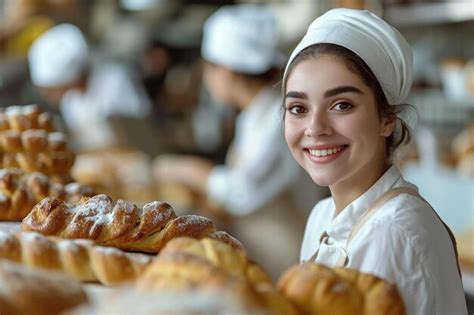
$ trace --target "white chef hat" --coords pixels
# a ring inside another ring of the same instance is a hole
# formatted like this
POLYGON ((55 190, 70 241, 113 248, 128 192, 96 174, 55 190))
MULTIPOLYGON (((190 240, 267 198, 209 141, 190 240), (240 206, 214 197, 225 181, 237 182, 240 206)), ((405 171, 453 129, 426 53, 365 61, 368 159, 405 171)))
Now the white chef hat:
POLYGON ((67 84, 72 82, 79 78, 88 64, 88 47, 85 39, 81 31, 75 26, 71 24, 61 24, 54 27, 43 34, 33 43, 28 53, 28 58, 31 78, 34 84, 43 87, 50 87, 67 84))
POLYGON ((329 11, 312 22, 303 38, 292 53, 286 67, 284 77, 286 77, 289 65, 302 50, 317 43, 331 43, 347 48, 359 56, 367 64, 378 80, 384 92, 389 104, 402 104, 408 95, 413 81, 413 58, 410 46, 398 31, 376 15, 366 10, 359 10, 340 8, 329 11))
POLYGON ((261 74, 273 67, 283 65, 285 59, 277 48, 279 37, 277 22, 271 11, 261 6, 251 5, 243 5, 225 6, 216 11, 204 24, 202 45, 201 51, 203 58, 213 63, 224 66, 241 73, 250 74, 261 74))

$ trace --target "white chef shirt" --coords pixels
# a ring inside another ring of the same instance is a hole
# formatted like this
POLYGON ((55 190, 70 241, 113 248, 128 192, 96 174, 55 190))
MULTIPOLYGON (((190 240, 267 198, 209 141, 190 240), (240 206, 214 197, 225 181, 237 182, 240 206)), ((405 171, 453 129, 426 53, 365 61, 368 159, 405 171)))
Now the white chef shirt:
POLYGON ((282 125, 282 114, 281 110, 282 102, 281 96, 270 88, 264 88, 254 99, 250 105, 238 115, 236 123, 235 134, 232 146, 231 161, 222 166, 218 166, 213 169, 208 180, 208 193, 210 198, 225 206, 230 213, 237 215, 243 215, 251 213, 268 204, 283 191, 290 188, 294 191, 299 190, 299 194, 307 197, 313 203, 321 198, 322 188, 314 184, 299 185, 299 183, 308 183, 307 176, 294 160, 284 140, 282 125), (306 190, 303 194, 302 190, 306 190))
POLYGON ((316 262, 333 267, 344 247, 350 261, 345 267, 372 274, 396 284, 404 300, 408 315, 428 315, 467 314, 466 303, 462 283, 458 274, 453 246, 447 231, 428 204, 418 197, 406 194, 402 194, 388 201, 378 209, 345 247, 351 229, 363 212, 370 207, 375 200, 385 192, 396 187, 417 188, 403 179, 399 169, 393 165, 371 188, 351 203, 336 216, 333 198, 327 198, 316 204, 312 211, 306 226, 300 257, 300 261, 307 261, 319 249, 316 262), (320 244, 320 237, 325 230, 329 234, 327 244, 320 244))
POLYGON ((64 119, 68 127, 75 135, 79 135, 79 145, 83 148, 91 149, 116 144, 116 140, 111 128, 107 123, 107 118, 113 115, 140 118, 144 118, 150 112, 150 102, 143 88, 135 82, 131 72, 124 66, 117 64, 103 64, 93 68, 88 79, 87 86, 85 91, 73 90, 68 91, 63 97, 61 101, 60 109, 64 119))

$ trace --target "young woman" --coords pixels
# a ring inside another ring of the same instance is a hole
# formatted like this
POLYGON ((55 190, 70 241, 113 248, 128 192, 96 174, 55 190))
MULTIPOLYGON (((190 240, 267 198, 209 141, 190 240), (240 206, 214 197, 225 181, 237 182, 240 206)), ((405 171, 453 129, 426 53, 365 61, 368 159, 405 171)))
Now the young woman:
POLYGON ((409 130, 398 114, 409 92, 412 81, 412 55, 410 47, 398 31, 370 12, 346 9, 334 9, 314 21, 290 57, 283 80, 285 138, 294 157, 317 184, 329 187, 332 196, 316 204, 307 223, 300 256, 301 261, 312 261, 331 266, 342 266, 373 274, 396 284, 405 302, 408 314, 467 314, 461 278, 458 272, 455 243, 450 232, 427 202, 418 195, 416 187, 404 180, 398 168, 390 163, 396 148, 410 139, 409 130))
POLYGON ((160 157, 155 164, 155 176, 167 182, 178 182, 206 196, 212 201, 222 206, 233 218, 230 232, 242 242, 251 257, 263 265, 275 279, 287 268, 295 263, 304 228, 305 216, 301 208, 310 201, 312 204, 326 195, 326 190, 314 184, 293 159, 282 137, 281 121, 278 121, 281 105, 281 95, 272 86, 278 79, 281 57, 277 50, 278 36, 275 17, 268 9, 254 5, 223 6, 208 18, 204 26, 201 52, 204 59, 204 81, 212 97, 221 103, 239 109, 232 146, 224 165, 214 165, 209 161, 193 156, 160 157), (299 203, 304 196, 308 202, 299 203))

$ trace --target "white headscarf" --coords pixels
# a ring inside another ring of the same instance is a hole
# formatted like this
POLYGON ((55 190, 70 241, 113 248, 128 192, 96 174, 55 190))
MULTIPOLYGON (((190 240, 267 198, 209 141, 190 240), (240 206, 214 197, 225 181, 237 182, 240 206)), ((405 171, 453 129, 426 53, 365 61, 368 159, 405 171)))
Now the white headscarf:
POLYGON ((28 58, 32 82, 36 85, 44 87, 52 87, 70 83, 78 79, 88 64, 88 47, 85 39, 81 31, 75 26, 71 24, 61 24, 54 27, 43 34, 32 44, 28 54, 28 58))
POLYGON ((203 58, 213 63, 224 66, 239 72, 249 74, 261 74, 275 66, 279 66, 284 64, 284 58, 277 48, 279 37, 278 26, 275 18, 271 11, 260 6, 252 5, 236 5, 232 6, 225 6, 216 11, 205 23, 203 31, 203 39, 201 49, 203 58))
POLYGON ((293 51, 287 64, 284 76, 286 78, 289 65, 302 50, 317 43, 326 43, 335 44, 347 48, 359 56, 367 64, 378 80, 389 103, 393 105, 402 104, 408 95, 413 81, 413 60, 412 51, 409 45, 399 32, 374 14, 366 10, 357 10, 340 8, 331 10, 318 18, 310 25, 305 36, 293 51))

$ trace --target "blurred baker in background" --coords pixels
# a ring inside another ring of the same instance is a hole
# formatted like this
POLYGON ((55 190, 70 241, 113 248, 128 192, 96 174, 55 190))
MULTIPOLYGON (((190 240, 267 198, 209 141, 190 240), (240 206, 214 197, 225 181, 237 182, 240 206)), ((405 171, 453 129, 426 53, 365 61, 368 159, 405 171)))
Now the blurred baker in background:
POLYGON ((134 80, 133 74, 126 66, 116 63, 92 65, 90 50, 85 38, 80 29, 71 24, 62 24, 56 26, 43 34, 32 44, 28 54, 31 81, 38 87, 42 98, 51 105, 58 106, 67 127, 71 133, 77 149, 88 150, 117 145, 119 141, 107 121, 110 116, 120 116, 140 118, 146 117, 150 110, 150 102, 142 86, 137 84, 138 80, 134 80))
POLYGON ((284 143, 281 121, 281 97, 274 85, 279 75, 279 69, 285 60, 277 48, 279 37, 277 23, 271 12, 262 7, 250 5, 223 6, 211 16, 204 25, 201 52, 204 59, 204 81, 211 95, 217 102, 236 107, 240 112, 237 118, 233 143, 227 153, 226 164, 217 166, 202 158, 191 156, 163 156, 157 159, 154 166, 155 176, 165 182, 179 182, 206 196, 234 217, 230 232, 241 240, 252 258, 263 264, 275 278, 283 269, 296 262, 306 215, 302 210, 326 194, 324 190, 310 181, 294 161, 284 143))

